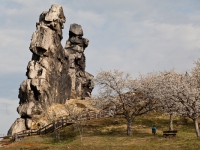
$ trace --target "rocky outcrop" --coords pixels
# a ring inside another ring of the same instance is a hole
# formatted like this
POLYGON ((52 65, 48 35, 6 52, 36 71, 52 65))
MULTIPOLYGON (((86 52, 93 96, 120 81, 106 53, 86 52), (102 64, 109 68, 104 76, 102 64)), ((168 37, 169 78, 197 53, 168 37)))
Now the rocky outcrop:
POLYGON ((26 76, 27 75, 28 79, 22 82, 20 86, 19 93, 20 105, 17 110, 20 115, 25 118, 29 117, 33 118, 36 115, 41 115, 45 107, 49 106, 54 103, 65 104, 66 100, 70 98, 71 82, 71 78, 68 74, 68 62, 65 58, 65 55, 61 44, 63 23, 65 22, 65 17, 61 6, 56 5, 52 5, 48 12, 43 12, 40 16, 39 22, 36 25, 37 30, 33 33, 30 46, 30 50, 33 54, 32 55, 32 60, 28 63, 26 76))
POLYGON ((65 104, 68 99, 73 98, 79 98, 84 99, 90 97, 92 90, 94 86, 93 80, 93 76, 85 71, 85 60, 84 49, 89 45, 89 40, 83 38, 83 31, 81 26, 77 24, 71 24, 69 32, 69 38, 64 49, 61 44, 62 37, 62 29, 64 28, 65 18, 62 7, 57 5, 52 5, 49 11, 44 11, 39 17, 39 21, 36 25, 36 30, 33 34, 31 40, 30 46, 29 48, 32 53, 32 60, 28 63, 26 75, 27 79, 21 83, 18 96, 20 100, 17 110, 21 117, 20 119, 17 119, 8 132, 9 136, 23 129, 32 129, 38 125, 43 126, 48 124, 48 117, 49 115, 47 111, 52 105, 57 104, 65 104))
POLYGON ((84 53, 85 48, 88 46, 89 42, 89 40, 85 38, 83 38, 83 31, 81 25, 75 24, 71 24, 70 27, 69 34, 69 38, 66 42, 65 49, 65 55, 69 62, 69 74, 71 78, 72 83, 71 90, 71 98, 79 98, 83 99, 87 98, 91 96, 92 89, 94 88, 94 84, 93 80, 94 76, 85 71, 86 63, 86 61, 84 53))
POLYGON ((17 118, 15 122, 13 123, 8 132, 8 135, 13 135, 13 134, 21 131, 26 130, 25 121, 25 119, 21 118, 17 118))

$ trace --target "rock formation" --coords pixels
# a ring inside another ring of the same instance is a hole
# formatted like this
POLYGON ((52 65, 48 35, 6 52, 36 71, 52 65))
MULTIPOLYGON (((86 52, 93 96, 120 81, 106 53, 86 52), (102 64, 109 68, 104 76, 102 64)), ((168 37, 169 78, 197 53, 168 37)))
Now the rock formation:
POLYGON ((84 51, 87 46, 88 46, 89 42, 89 40, 85 38, 81 37, 83 36, 83 31, 81 26, 77 24, 71 24, 70 27, 69 34, 69 38, 66 42, 65 49, 65 55, 69 62, 69 74, 71 78, 72 82, 71 91, 71 98, 79 98, 84 99, 91 96, 91 93, 94 86, 93 79, 93 75, 92 75, 85 71, 85 67, 86 67, 84 51))
POLYGON ((89 40, 82 38, 83 34, 81 26, 73 23, 70 27, 69 38, 66 43, 65 49, 64 50, 61 44, 62 37, 62 29, 64 28, 65 18, 62 7, 57 5, 52 5, 49 11, 45 11, 40 15, 38 24, 36 22, 36 31, 33 33, 29 49, 32 53, 32 60, 28 63, 26 75, 28 79, 22 82, 19 89, 19 94, 18 96, 20 100, 17 110, 21 117, 16 120, 13 124, 8 132, 8 135, 12 135, 15 133, 25 129, 31 129, 34 121, 34 124, 46 125, 48 122, 40 119, 45 116, 46 110, 54 104, 65 104, 67 99, 68 100, 71 98, 80 98, 84 99, 90 97, 93 87, 93 76, 85 71, 85 56, 83 52, 88 45, 89 40))

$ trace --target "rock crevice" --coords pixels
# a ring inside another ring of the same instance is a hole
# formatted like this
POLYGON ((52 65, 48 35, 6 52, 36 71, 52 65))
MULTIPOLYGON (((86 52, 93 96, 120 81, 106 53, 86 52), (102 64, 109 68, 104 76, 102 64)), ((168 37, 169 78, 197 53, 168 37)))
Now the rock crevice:
POLYGON ((83 38, 83 31, 81 26, 77 24, 71 24, 69 32, 69 38, 64 49, 61 44, 61 40, 63 39, 62 32, 66 20, 64 15, 63 8, 58 5, 52 5, 49 11, 44 11, 39 17, 39 22, 36 23, 36 30, 33 34, 31 40, 30 46, 29 48, 32 53, 32 60, 28 62, 26 75, 27 79, 21 83, 18 96, 20 100, 17 110, 21 117, 16 120, 8 131, 8 135, 13 135, 13 134, 22 130, 31 128, 31 122, 45 125, 49 122, 41 121, 41 118, 46 115, 45 112, 50 106, 56 103, 59 104, 65 104, 68 99, 73 98, 78 98, 83 99, 91 97, 91 93, 94 86, 93 80, 93 76, 84 70, 86 66, 85 60, 84 49, 89 45, 89 40, 83 38))

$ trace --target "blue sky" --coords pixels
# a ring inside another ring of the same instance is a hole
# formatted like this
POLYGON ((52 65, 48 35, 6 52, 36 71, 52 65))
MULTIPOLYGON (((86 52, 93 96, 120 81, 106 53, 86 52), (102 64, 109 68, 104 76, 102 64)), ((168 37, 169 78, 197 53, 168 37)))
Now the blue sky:
POLYGON ((37 22, 42 11, 48 10, 52 4, 62 5, 66 19, 65 27, 63 31, 64 35, 62 42, 63 46, 68 38, 68 32, 70 24, 75 23, 81 24, 84 32, 84 37, 89 39, 90 43, 85 52, 86 56, 86 70, 94 75, 101 69, 105 70, 116 69, 129 72, 136 78, 140 72, 144 74, 153 71, 158 71, 169 70, 173 68, 180 72, 189 71, 194 65, 194 61, 200 57, 200 0, 169 0, 165 1, 155 0, 103 0, 99 1, 91 0, 75 0, 71 1, 61 0, 0 0, 0 6, 0 62, 0 134, 6 134, 11 125, 18 116, 16 109, 18 105, 18 89, 22 81, 26 79, 25 75, 28 62, 31 60, 31 53, 29 50, 31 36, 35 29, 35 23, 37 22))

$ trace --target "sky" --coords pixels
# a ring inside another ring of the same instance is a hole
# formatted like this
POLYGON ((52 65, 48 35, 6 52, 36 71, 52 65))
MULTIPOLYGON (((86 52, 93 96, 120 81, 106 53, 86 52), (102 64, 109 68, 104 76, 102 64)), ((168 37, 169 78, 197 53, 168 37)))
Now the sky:
POLYGON ((25 74, 27 65, 31 58, 32 54, 29 49, 32 34, 36 29, 36 24, 39 20, 39 15, 44 11, 48 11, 52 4, 62 5, 66 19, 65 27, 63 30, 63 36, 62 45, 65 46, 65 43, 68 38, 69 24, 76 23, 81 25, 84 33, 84 37, 90 40, 89 45, 85 51, 86 59, 86 70, 95 76, 101 70, 111 70, 116 69, 130 73, 135 79, 140 73, 145 74, 149 72, 169 70, 173 68, 179 72, 184 72, 189 70, 194 66, 194 62, 200 58, 200 1, 198 0, 144 0, 66 0, 0 0, 0 92, 0 135, 5 134, 16 119, 20 117, 17 113, 16 109, 19 101, 18 96, 18 90, 20 85, 26 78, 25 74))

